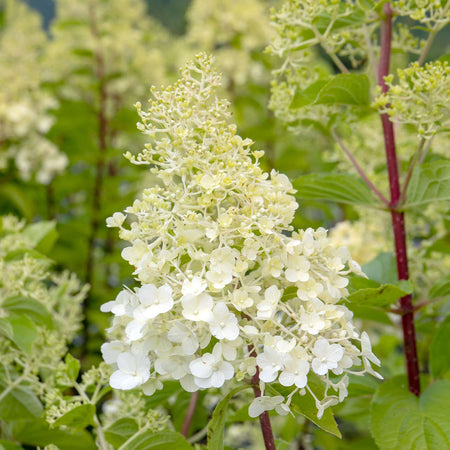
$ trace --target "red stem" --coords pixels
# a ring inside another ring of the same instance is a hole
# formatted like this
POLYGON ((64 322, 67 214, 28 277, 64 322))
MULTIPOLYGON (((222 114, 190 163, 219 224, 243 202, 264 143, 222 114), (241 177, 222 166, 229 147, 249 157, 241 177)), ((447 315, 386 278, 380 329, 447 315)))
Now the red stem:
MULTIPOLYGON (((400 189, 398 165, 393 124, 389 119, 388 114, 381 114, 381 119, 383 130, 391 198, 390 204, 395 245, 398 279, 403 280, 409 279, 404 213, 396 209, 400 199, 400 189)), ((412 296, 408 295, 400 299, 400 308, 402 312, 402 325, 404 341, 404 351, 406 360, 409 390, 417 397, 420 393, 420 384, 413 311, 412 296)), ((389 73, 392 33, 392 10, 390 4, 386 3, 383 8, 384 17, 381 23, 381 46, 378 81, 384 94, 388 89, 384 79, 389 73)))
POLYGON ((188 436, 189 429, 194 415, 198 400, 199 395, 199 391, 198 391, 191 393, 190 401, 187 409, 185 418, 182 426, 181 433, 184 437, 188 436))
MULTIPOLYGON (((268 412, 264 411, 259 417, 260 425, 262 432, 266 450, 276 450, 270 419, 268 412)), ((255 398, 261 397, 261 391, 259 387, 259 369, 260 368, 256 367, 256 372, 251 381, 253 388, 255 398)), ((256 352, 254 348, 251 353, 251 357, 256 357, 256 352)))

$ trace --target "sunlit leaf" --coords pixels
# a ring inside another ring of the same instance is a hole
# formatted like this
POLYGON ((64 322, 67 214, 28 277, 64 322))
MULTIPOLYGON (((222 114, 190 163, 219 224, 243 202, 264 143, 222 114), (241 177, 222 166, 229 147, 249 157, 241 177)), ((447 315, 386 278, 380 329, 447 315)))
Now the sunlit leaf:
POLYGON ((294 188, 297 189, 296 197, 306 199, 318 199, 350 204, 365 205, 372 205, 374 200, 368 187, 359 179, 347 174, 312 174, 306 175, 296 179, 293 183, 294 188))
POLYGON ((441 450, 450 448, 450 417, 448 413, 448 406, 450 402, 450 380, 438 381, 426 388, 419 398, 413 395, 408 389, 405 377, 399 376, 387 381, 380 386, 373 399, 371 407, 371 432, 380 450, 400 450, 409 449, 432 450, 441 450))
POLYGON ((450 201, 450 161, 439 160, 431 163, 416 167, 414 171, 408 186, 406 201, 404 209, 415 207, 438 201, 450 201))

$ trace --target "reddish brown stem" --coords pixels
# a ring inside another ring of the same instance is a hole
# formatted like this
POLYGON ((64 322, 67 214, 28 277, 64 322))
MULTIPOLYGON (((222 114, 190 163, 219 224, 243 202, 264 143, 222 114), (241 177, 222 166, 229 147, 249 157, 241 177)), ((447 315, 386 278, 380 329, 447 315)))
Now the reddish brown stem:
MULTIPOLYGON (((404 213, 396 209, 400 199, 400 189, 398 165, 393 124, 387 114, 381 114, 381 119, 383 130, 391 198, 390 204, 395 245, 398 279, 405 280, 409 279, 404 213)), ((400 308, 402 312, 402 325, 404 341, 404 350, 406 361, 409 389, 417 397, 420 393, 419 368, 417 355, 412 298, 410 294, 400 299, 400 308)), ((389 74, 392 34, 392 10, 390 4, 386 3, 383 8, 384 16, 381 25, 381 46, 378 81, 383 93, 387 92, 388 88, 383 78, 389 74)))
POLYGON ((189 428, 190 428, 197 404, 198 403, 199 391, 196 391, 191 394, 190 400, 186 413, 184 421, 182 426, 181 433, 184 437, 188 437, 189 428))
POLYGON ((366 184, 382 202, 387 206, 389 206, 389 202, 370 180, 353 156, 351 152, 337 134, 334 130, 330 130, 333 137, 349 159, 358 173, 366 184))
MULTIPOLYGON (((260 425, 265 445, 266 450, 276 450, 270 419, 268 412, 264 411, 259 417, 260 425)), ((256 372, 253 376, 251 381, 253 388, 255 398, 261 397, 261 391, 259 387, 259 369, 260 368, 256 367, 256 372)), ((250 354, 253 357, 257 357, 256 352, 254 348, 253 348, 250 354)))

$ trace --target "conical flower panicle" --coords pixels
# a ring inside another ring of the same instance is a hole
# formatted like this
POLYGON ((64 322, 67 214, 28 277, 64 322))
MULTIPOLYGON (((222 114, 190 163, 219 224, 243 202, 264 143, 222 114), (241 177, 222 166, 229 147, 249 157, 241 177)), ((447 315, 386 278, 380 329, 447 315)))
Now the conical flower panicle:
POLYGON ((148 165, 156 181, 125 213, 135 218, 128 230, 123 226, 126 216, 116 212, 108 221, 108 226, 117 226, 121 237, 132 244, 123 250, 123 257, 136 269, 134 274, 142 286, 134 291, 124 290, 114 300, 102 306, 102 311, 110 311, 115 315, 111 332, 124 337, 102 346, 105 361, 115 366, 110 385, 119 389, 131 389, 139 386, 149 395, 162 386, 161 378, 178 379, 185 390, 192 391, 222 386, 227 379, 251 377, 259 367, 262 388, 275 381, 292 388, 291 393, 279 402, 260 400, 251 409, 252 413, 275 407, 281 413, 288 413, 292 394, 305 389, 314 395, 320 416, 324 408, 345 398, 348 379, 346 374, 352 366, 364 366, 358 373, 373 372, 368 361, 377 362, 365 332, 360 338, 352 324, 352 313, 338 302, 347 295, 348 273, 362 274, 359 265, 353 261, 345 248, 335 248, 327 237, 326 229, 304 230, 287 235, 297 204, 293 196, 294 191, 287 177, 274 171, 269 175, 261 170, 257 161, 264 153, 250 150, 252 142, 237 135, 235 126, 229 123, 228 103, 217 99, 214 92, 221 79, 212 67, 211 58, 200 54, 194 62, 186 65, 178 82, 154 94, 147 112, 137 103, 141 121, 138 128, 150 137, 147 146, 138 156, 126 155, 133 163, 148 165), (327 389, 324 399, 319 399, 307 384, 312 372, 323 380, 327 389), (329 388, 337 392, 338 396, 328 394, 329 388), (363 346, 354 345, 363 338, 363 346))

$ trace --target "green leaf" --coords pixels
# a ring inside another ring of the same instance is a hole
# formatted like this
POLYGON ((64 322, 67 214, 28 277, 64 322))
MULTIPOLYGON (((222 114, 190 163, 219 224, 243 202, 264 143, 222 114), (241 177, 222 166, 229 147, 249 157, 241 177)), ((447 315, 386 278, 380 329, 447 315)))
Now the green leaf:
POLYGON ((77 56, 89 58, 93 58, 95 56, 93 51, 89 49, 85 48, 76 48, 72 50, 72 53, 77 56))
POLYGON ((443 63, 448 62, 446 63, 450 64, 450 54, 448 54, 450 53, 446 54, 440 57, 438 60, 439 61, 443 63))
POLYGON ((65 362, 67 367, 67 374, 70 380, 75 381, 77 380, 79 374, 80 368, 80 362, 70 354, 67 354, 65 358, 65 362))
POLYGON ((44 255, 42 253, 30 248, 20 248, 9 252, 5 255, 4 260, 9 262, 10 261, 19 261, 24 259, 25 255, 41 261, 44 264, 49 264, 53 261, 44 255))
POLYGON ((137 423, 134 419, 130 418, 123 418, 116 421, 108 427, 105 431, 105 436, 106 440, 116 448, 120 447, 125 442, 131 437, 138 432, 139 428, 137 423))
POLYGON ((0 439, 0 450, 23 450, 23 447, 15 443, 6 440, 0 439))
POLYGON ((159 406, 164 404, 170 397, 176 395, 181 392, 184 392, 180 385, 179 381, 173 380, 168 380, 163 383, 163 387, 161 390, 157 390, 154 394, 146 398, 146 408, 155 408, 159 406))
POLYGON ((152 432, 147 432, 139 435, 126 444, 123 450, 193 450, 193 448, 181 434, 170 431, 165 431, 156 433, 152 432))
POLYGON ((23 235, 30 240, 32 247, 38 251, 44 253, 48 253, 52 248, 58 237, 58 234, 56 230, 56 223, 52 221, 44 221, 28 225, 23 231, 23 235))
POLYGON ((31 353, 34 342, 38 335, 36 326, 32 320, 28 317, 24 315, 18 315, 12 314, 7 318, 13 330, 13 342, 21 349, 27 353, 31 353))
MULTIPOLYGON (((43 410, 42 404, 34 393, 28 388, 20 385, 13 388, 0 402, 0 419, 5 420, 14 420, 38 417, 42 414, 43 410)), ((0 394, 9 387, 4 381, 0 381, 0 394)))
MULTIPOLYGON (((177 430, 182 428, 185 415, 191 399, 192 394, 181 389, 175 397, 172 397, 175 399, 172 405, 168 404, 167 408, 172 418, 172 422, 175 429, 177 430)), ((195 408, 189 431, 199 430, 203 428, 207 425, 209 418, 204 408, 195 408)), ((200 391, 197 403, 201 404, 206 391, 200 391)), ((208 352, 213 351, 204 349, 203 352, 208 352)))
POLYGON ((370 279, 375 281, 381 284, 395 284, 397 281, 397 273, 396 260, 394 254, 387 252, 382 252, 377 255, 374 259, 367 263, 362 266, 362 270, 370 279))
POLYGON ((446 380, 438 381, 426 388, 419 398, 408 391, 406 378, 402 376, 397 376, 379 386, 371 405, 371 432, 380 450, 402 450, 406 449, 429 450, 444 450, 450 448, 450 417, 448 413, 448 406, 450 402, 450 381, 446 380))
POLYGON ((388 306, 405 296, 412 293, 412 286, 410 282, 405 280, 401 280, 396 285, 388 284, 380 285, 375 288, 367 288, 358 290, 348 296, 348 300, 350 303, 354 303, 358 305, 370 306, 382 308, 388 306))
POLYGON ((6 311, 20 315, 24 315, 28 317, 37 324, 44 325, 49 328, 53 328, 53 320, 51 315, 45 306, 40 302, 32 298, 22 297, 14 297, 8 299, 3 302, 2 306, 6 311))
POLYGON ((352 27, 360 25, 367 22, 368 18, 364 11, 360 9, 352 8, 351 10, 346 12, 342 11, 337 18, 335 17, 331 18, 330 14, 326 10, 320 13, 313 21, 314 24, 321 33, 322 34, 327 30, 330 24, 333 19, 333 22, 330 31, 334 31, 343 28, 352 27))
POLYGON ((89 433, 83 430, 76 431, 65 429, 51 429, 44 419, 30 421, 26 420, 19 420, 14 423, 12 429, 12 434, 14 439, 28 445, 43 447, 50 444, 54 444, 61 450, 96 450, 97 447, 89 433))
POLYGON ((94 424, 95 405, 91 404, 83 404, 85 405, 80 405, 72 409, 59 418, 52 424, 52 428, 56 428, 62 426, 66 426, 70 428, 81 429, 94 424))
POLYGON ((430 349, 430 369, 434 378, 440 378, 450 371, 450 316, 447 316, 443 322, 440 325, 432 341, 430 349))
POLYGON ((297 293, 298 289, 296 286, 290 286, 285 289, 281 298, 281 301, 284 302, 292 299, 297 297, 297 293))
POLYGON ((303 107, 314 103, 319 94, 320 90, 327 84, 328 80, 318 80, 312 84, 302 91, 296 91, 292 101, 290 107, 294 109, 303 107))
POLYGON ((339 104, 361 106, 370 106, 370 83, 366 74, 338 74, 332 78, 328 83, 321 88, 313 104, 339 104))
POLYGON ((347 305, 353 313, 355 317, 363 320, 367 320, 384 324, 392 326, 392 322, 390 319, 388 314, 383 310, 379 308, 354 304, 347 305))
POLYGON ((7 319, 1 318, 0 319, 0 334, 13 341, 14 336, 13 331, 13 329, 11 324, 7 319))
MULTIPOLYGON (((338 428, 331 408, 326 408, 321 419, 317 418, 317 408, 315 404, 315 400, 308 391, 306 394, 302 396, 298 393, 293 396, 290 407, 292 412, 303 416, 325 431, 340 438, 341 434, 338 428)), ((314 393, 319 399, 324 396, 324 387, 321 381, 314 374, 310 373, 308 376, 308 385, 314 393)), ((277 384, 266 385, 267 391, 274 395, 281 395, 286 397, 293 390, 277 384)))
POLYGON ((225 396, 217 405, 210 421, 208 424, 207 436, 208 442, 208 450, 223 450, 223 442, 225 419, 225 415, 228 405, 230 401, 236 394, 245 389, 251 387, 247 385, 243 385, 238 387, 234 389, 225 396))
POLYGON ((373 204, 373 197, 368 187, 359 179, 347 174, 312 174, 302 176, 293 182, 293 186, 297 190, 296 197, 306 199, 316 199, 332 201, 343 203, 365 205, 369 205, 373 204))
POLYGON ((447 233, 442 237, 434 241, 426 250, 426 256, 430 256, 432 252, 436 252, 441 253, 450 254, 450 233, 447 233))
POLYGON ((310 105, 331 104, 338 104, 360 106, 370 106, 370 83, 366 74, 339 74, 328 79, 321 79, 313 83, 305 89, 296 91, 292 101, 290 107, 295 109, 310 105))
POLYGON ((449 275, 434 285, 430 290, 429 295, 430 299, 438 298, 440 297, 444 297, 448 295, 450 295, 450 275, 449 275))
POLYGON ((437 201, 450 201, 450 161, 439 160, 431 163, 416 167, 411 178, 407 191, 406 204, 402 207, 405 209, 419 206, 437 201))
POLYGON ((29 198, 23 190, 18 186, 11 183, 0 185, 0 197, 3 203, 5 200, 10 203, 12 207, 23 215, 26 219, 30 220, 33 216, 33 207, 31 202, 29 198))

